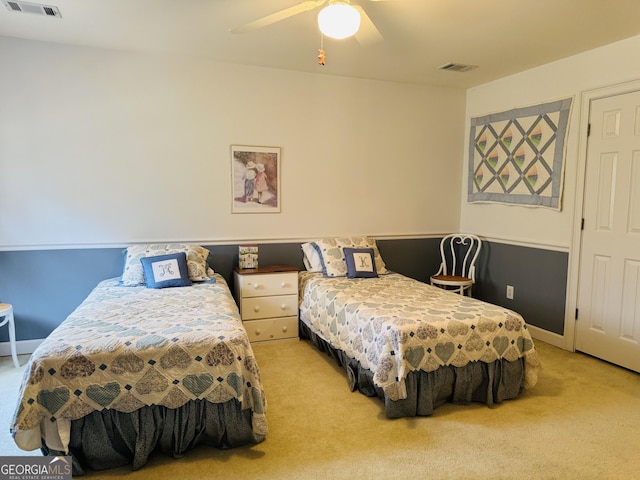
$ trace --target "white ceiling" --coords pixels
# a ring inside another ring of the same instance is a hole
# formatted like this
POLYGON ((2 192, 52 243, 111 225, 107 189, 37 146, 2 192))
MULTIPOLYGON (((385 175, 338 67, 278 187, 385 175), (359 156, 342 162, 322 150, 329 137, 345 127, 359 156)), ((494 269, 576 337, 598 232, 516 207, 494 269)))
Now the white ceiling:
MULTIPOLYGON (((164 52, 208 58, 220 61, 326 74, 467 88, 604 45, 640 34, 640 0, 391 0, 385 1, 351 0, 363 7, 384 37, 384 42, 362 47, 354 38, 338 41, 325 38, 326 65, 319 66, 317 56, 321 38, 316 21, 318 9, 305 12, 258 30, 241 34, 231 34, 230 29, 297 4, 302 0, 54 0, 50 2, 34 2, 59 7, 62 19, 10 11, 0 3, 0 35, 67 44, 126 50, 164 52), (478 65, 477 69, 464 73, 437 70, 447 62, 478 65)), ((619 61, 640 61, 640 51, 638 57, 619 61)))

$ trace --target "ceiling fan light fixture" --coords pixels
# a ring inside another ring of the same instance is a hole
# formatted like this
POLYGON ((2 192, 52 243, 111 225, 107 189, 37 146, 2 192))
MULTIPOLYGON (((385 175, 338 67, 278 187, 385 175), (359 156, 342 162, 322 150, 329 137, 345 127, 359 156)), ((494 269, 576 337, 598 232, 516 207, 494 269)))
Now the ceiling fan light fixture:
POLYGON ((339 1, 331 3, 322 9, 318 15, 318 25, 320 30, 323 35, 336 39, 343 39, 355 35, 358 31, 361 19, 360 14, 357 9, 345 2, 339 1))

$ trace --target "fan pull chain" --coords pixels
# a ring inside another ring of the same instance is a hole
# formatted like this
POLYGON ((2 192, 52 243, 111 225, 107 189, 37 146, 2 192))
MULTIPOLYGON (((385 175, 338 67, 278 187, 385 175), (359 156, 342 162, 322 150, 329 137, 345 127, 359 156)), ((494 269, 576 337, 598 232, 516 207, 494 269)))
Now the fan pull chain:
POLYGON ((325 65, 326 56, 323 47, 323 41, 324 37, 321 33, 321 43, 320 48, 318 51, 318 57, 317 55, 319 65, 325 65))

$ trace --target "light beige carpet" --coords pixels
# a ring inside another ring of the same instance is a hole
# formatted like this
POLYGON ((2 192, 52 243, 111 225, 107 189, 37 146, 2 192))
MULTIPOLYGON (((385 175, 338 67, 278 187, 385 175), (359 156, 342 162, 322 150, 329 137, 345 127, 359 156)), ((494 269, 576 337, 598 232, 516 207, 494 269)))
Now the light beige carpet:
MULTIPOLYGON (((127 467, 103 472, 90 472, 88 478, 103 479, 127 478, 163 480, 212 478, 227 479, 396 479, 403 478, 456 479, 640 479, 640 375, 581 354, 570 353, 540 342, 536 343, 543 366, 538 385, 518 398, 492 408, 479 404, 464 406, 447 405, 438 409, 433 416, 390 420, 384 416, 381 401, 348 391, 345 373, 336 367, 332 360, 304 341, 284 341, 277 343, 254 344, 267 395, 270 434, 262 444, 223 451, 201 446, 177 460, 157 454, 142 470, 133 472, 127 467)), ((17 389, 16 376, 5 376, 11 360, 1 359, 0 380, 3 391, 17 389)), ((0 441, 4 456, 12 442, 7 432, 0 441)), ((9 420, 6 408, 0 411, 5 426, 9 420)))

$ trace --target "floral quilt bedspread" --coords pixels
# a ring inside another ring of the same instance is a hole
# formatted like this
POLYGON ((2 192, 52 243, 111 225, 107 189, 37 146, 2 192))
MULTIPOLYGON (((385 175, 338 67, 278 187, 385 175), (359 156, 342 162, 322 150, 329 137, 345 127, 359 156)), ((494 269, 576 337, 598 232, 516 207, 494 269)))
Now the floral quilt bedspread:
POLYGON ((431 372, 445 365, 460 367, 475 361, 490 363, 500 359, 511 361, 524 357, 525 371, 525 389, 536 385, 539 366, 536 350, 526 324, 520 315, 508 309, 425 284, 399 274, 392 273, 373 278, 324 278, 321 273, 300 272, 300 319, 315 333, 374 373, 373 382, 382 389, 390 400, 406 399, 405 378, 409 372, 419 370, 431 372))
POLYGON ((223 403, 236 398, 243 409, 252 409, 254 434, 259 438, 267 434, 266 402, 258 366, 234 301, 222 276, 215 274, 216 281, 196 284, 191 287, 154 289, 143 286, 131 287, 118 285, 118 278, 101 281, 85 300, 33 353, 22 383, 18 405, 11 428, 17 444, 24 449, 40 448, 28 439, 40 441, 40 430, 48 432, 50 422, 65 425, 94 411, 109 409, 130 413, 146 405, 159 405, 176 409, 191 400, 204 399, 213 403, 223 403))

